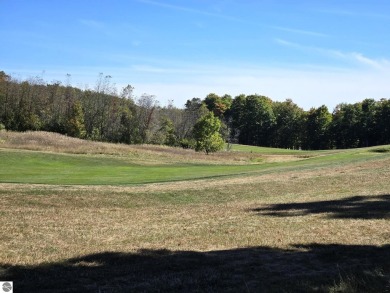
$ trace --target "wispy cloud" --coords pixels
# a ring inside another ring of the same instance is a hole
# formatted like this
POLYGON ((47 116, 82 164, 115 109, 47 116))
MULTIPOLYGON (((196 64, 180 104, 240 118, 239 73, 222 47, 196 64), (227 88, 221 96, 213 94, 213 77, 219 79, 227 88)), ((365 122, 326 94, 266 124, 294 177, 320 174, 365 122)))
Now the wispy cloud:
MULTIPOLYGON (((149 63, 130 66, 106 67, 75 67, 71 66, 58 68, 47 67, 44 78, 50 80, 64 80, 67 72, 72 74, 72 83, 80 87, 93 87, 100 71, 113 76, 112 80, 120 88, 130 83, 135 89, 134 95, 138 96, 146 92, 157 96, 161 103, 173 99, 176 105, 182 107, 188 99, 195 97, 203 98, 212 91, 220 95, 227 94, 234 96, 243 93, 248 95, 256 93, 265 95, 276 101, 280 101, 290 98, 300 106, 307 109, 325 104, 331 110, 339 103, 345 102, 350 103, 357 102, 369 97, 377 99, 388 96, 389 90, 388 81, 389 71, 381 71, 364 68, 352 68, 340 70, 330 67, 304 67, 300 66, 295 68, 286 66, 276 67, 258 67, 246 64, 197 64, 182 63, 172 60, 156 63, 149 60, 149 63)), ((3 68, 8 72, 23 72, 28 76, 40 74, 41 71, 28 71, 22 68, 3 68)), ((361 58, 360 55, 353 58, 361 58)))
POLYGON ((367 11, 366 12, 356 11, 352 9, 315 9, 314 12, 318 12, 320 13, 336 15, 348 17, 359 17, 376 18, 374 19, 380 18, 389 19, 390 17, 388 14, 378 13, 374 13, 367 11))
POLYGON ((372 67, 379 69, 389 68, 390 66, 390 61, 386 59, 381 59, 377 60, 369 58, 360 53, 353 52, 346 55, 347 58, 351 58, 361 63, 361 64, 365 64, 372 67))
POLYGON ((296 43, 288 41, 283 39, 278 38, 274 38, 275 42, 281 45, 288 47, 296 48, 298 49, 302 49, 304 48, 300 45, 296 43))
POLYGON ((236 21, 241 21, 240 19, 227 15, 212 12, 201 10, 196 9, 183 6, 175 5, 162 2, 158 2, 150 0, 137 0, 138 2, 150 5, 162 7, 164 8, 178 10, 194 14, 199 14, 199 15, 215 17, 222 18, 227 20, 236 21))
POLYGON ((80 19, 77 21, 88 30, 96 32, 112 39, 121 39, 125 36, 129 36, 134 39, 129 43, 134 47, 137 47, 141 45, 139 38, 142 38, 142 34, 144 34, 144 31, 136 26, 129 23, 108 23, 92 19, 80 19))
POLYGON ((231 71, 221 68, 218 74, 212 74, 185 76, 180 79, 173 79, 161 82, 141 80, 133 83, 137 91, 153 93, 162 101, 170 99, 174 99, 176 105, 183 106, 186 100, 195 97, 203 98, 212 91, 220 95, 227 94, 234 96, 244 93, 248 95, 256 93, 267 96, 276 101, 281 101, 290 98, 300 106, 306 109, 313 107, 318 107, 324 104, 331 110, 339 103, 354 103, 369 97, 377 99, 388 95, 388 77, 378 72, 360 70, 340 71, 328 70, 313 70, 277 68, 266 68, 257 70, 242 68, 231 71))
POLYGON ((352 62, 357 64, 366 66, 377 69, 388 69, 390 66, 390 61, 386 59, 378 59, 370 58, 361 53, 357 52, 343 52, 338 50, 309 46, 307 46, 292 42, 281 39, 275 39, 276 43, 277 43, 283 46, 310 53, 324 56, 335 59, 340 59, 345 61, 352 62))
POLYGON ((290 28, 277 26, 273 26, 272 28, 283 31, 299 34, 311 36, 320 37, 329 37, 327 36, 329 35, 318 32, 311 31, 309 30, 305 30, 290 28))
POLYGON ((330 49, 311 46, 308 46, 293 42, 282 39, 276 38, 274 41, 280 45, 291 48, 309 53, 313 53, 335 58, 341 58, 345 57, 345 54, 339 51, 330 49))

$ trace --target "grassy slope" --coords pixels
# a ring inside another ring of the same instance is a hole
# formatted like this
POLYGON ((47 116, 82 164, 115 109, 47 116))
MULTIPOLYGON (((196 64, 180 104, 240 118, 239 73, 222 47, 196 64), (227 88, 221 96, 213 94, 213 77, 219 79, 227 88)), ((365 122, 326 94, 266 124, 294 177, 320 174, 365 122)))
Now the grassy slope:
POLYGON ((324 151, 303 151, 299 150, 283 149, 264 147, 251 146, 247 145, 232 144, 231 149, 233 151, 248 152, 252 153, 271 154, 276 155, 280 154, 285 155, 309 155, 321 153, 324 151))
POLYGON ((156 147, 147 152, 148 147, 138 149, 135 154, 133 149, 122 146, 105 144, 106 149, 102 151, 101 145, 60 136, 34 144, 30 141, 36 142, 44 139, 37 133, 30 134, 29 143, 25 143, 25 147, 38 150, 34 152, 21 149, 17 150, 13 149, 12 145, 2 144, 9 147, 0 150, 0 182, 19 183, 62 184, 98 184, 102 185, 131 184, 137 184, 213 178, 225 176, 246 175, 258 173, 281 172, 291 168, 295 170, 317 168, 325 164, 348 164, 378 158, 387 154, 370 152, 370 149, 318 152, 307 152, 234 145, 231 153, 224 152, 223 156, 216 155, 212 156, 198 155, 189 159, 187 158, 193 154, 187 152, 183 153, 172 148, 160 148, 156 147), (50 147, 62 140, 68 140, 68 154, 63 153, 66 148, 65 144, 60 149, 60 153, 51 151, 50 147), (239 153, 242 160, 240 164, 226 159, 230 153, 232 157, 239 153), (82 149, 89 151, 89 155, 76 153, 82 149), (160 155, 162 150, 169 154, 165 156, 160 155), (98 153, 92 153, 96 147, 98 153), (79 144, 77 149, 72 145, 79 144), (31 134, 36 136, 31 140, 31 134), (42 148, 49 148, 49 152, 42 148), (218 164, 214 163, 217 157, 218 164), (72 148, 77 150, 71 152, 72 148), (258 154, 252 157, 253 153, 258 154))
POLYGON ((390 284, 390 158, 389 147, 305 154, 303 160, 281 160, 275 149, 269 157, 261 152, 259 157, 253 157, 253 148, 245 155, 239 154, 240 165, 234 165, 230 158, 204 155, 187 159, 188 153, 161 154, 161 150, 146 147, 137 149, 138 159, 126 148, 120 151, 100 148, 99 153, 76 154, 62 146, 61 153, 47 152, 35 145, 36 152, 13 150, 4 142, 0 168, 3 182, 14 178, 27 183, 37 179, 54 182, 59 180, 57 172, 63 172, 62 182, 83 183, 91 176, 90 183, 97 184, 131 183, 128 178, 132 173, 141 176, 132 183, 141 183, 151 175, 153 183, 162 180, 166 183, 116 186, 74 186, 15 184, 0 184, 0 222, 2 229, 0 237, 0 279, 14 280, 18 289, 33 292, 70 290, 87 292, 156 291, 175 291, 314 292, 386 292, 390 284), (167 170, 189 181, 171 182, 173 174, 158 179, 158 171, 167 170), (194 180, 199 172, 211 177, 224 171, 229 177, 194 180), (175 172, 176 166, 187 168, 189 173, 175 172), (74 172, 85 177, 78 182, 74 172), (251 164, 253 158, 260 159, 258 164, 251 164))
POLYGON ((303 158, 289 162, 261 162, 261 158, 254 164, 248 163, 244 165, 218 164, 207 164, 207 162, 191 163, 184 163, 180 162, 169 164, 162 164, 154 163, 142 164, 142 162, 133 163, 129 158, 125 157, 70 154, 61 154, 18 150, 0 149, 0 182, 21 183, 60 184, 137 184, 175 181, 238 175, 284 171, 286 168, 303 169, 309 169, 331 164, 335 165, 340 164, 356 163, 360 161, 373 160, 387 155, 382 153, 374 153, 367 150, 348 150, 340 152, 335 152, 309 158, 303 158))
POLYGON ((0 159, 2 163, 2 167, 0 167, 0 182, 27 183, 56 184, 135 184, 161 182, 217 177, 225 175, 255 171, 259 167, 252 165, 222 165, 190 164, 178 163, 169 165, 165 164, 142 165, 129 162, 125 159, 95 156, 73 155, 69 155, 24 151, 20 151, 0 150, 0 159))

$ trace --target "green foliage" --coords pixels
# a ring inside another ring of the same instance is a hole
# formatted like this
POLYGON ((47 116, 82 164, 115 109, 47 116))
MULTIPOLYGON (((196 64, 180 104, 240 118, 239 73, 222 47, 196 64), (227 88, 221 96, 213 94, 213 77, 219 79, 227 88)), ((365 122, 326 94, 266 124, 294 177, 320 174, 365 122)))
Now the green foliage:
POLYGON ((157 144, 171 146, 177 146, 178 142, 173 123, 168 117, 162 117, 160 123, 160 128, 154 134, 151 141, 152 144, 157 144))
POLYGON ((87 137, 89 139, 94 141, 98 141, 101 140, 101 136, 100 132, 98 128, 94 127, 92 131, 87 137))
POLYGON ((289 99, 284 102, 275 102, 273 105, 273 109, 276 119, 276 124, 272 138, 272 145, 276 147, 282 148, 297 149, 302 146, 302 132, 304 125, 303 120, 304 114, 304 110, 300 108, 294 103, 289 99))
POLYGON ((390 99, 383 99, 376 101, 372 99, 365 99, 361 103, 351 104, 344 103, 337 106, 331 115, 325 106, 304 111, 290 100, 275 102, 265 96, 255 95, 240 95, 232 99, 230 95, 219 96, 215 94, 209 94, 204 99, 196 98, 187 101, 184 109, 174 108, 172 103, 166 107, 159 106, 157 99, 153 96, 145 94, 134 101, 133 88, 129 84, 118 93, 110 83, 111 76, 100 74, 96 86, 93 90, 83 90, 70 86, 69 80, 64 87, 59 80, 47 85, 40 77, 31 78, 25 81, 18 81, 0 70, 0 121, 7 130, 16 131, 41 130, 50 131, 77 137, 103 141, 126 143, 152 143, 195 148, 193 129, 198 120, 209 112, 222 121, 220 132, 224 139, 230 143, 237 143, 249 145, 297 149, 322 149, 364 147, 390 143, 390 99))
POLYGON ((329 131, 332 119, 332 116, 329 112, 327 107, 324 105, 316 109, 312 108, 307 115, 306 126, 306 136, 304 141, 304 145, 305 149, 317 150, 322 149, 329 149, 331 146, 330 134, 329 131))
POLYGON ((376 127, 376 131, 380 133, 379 144, 386 144, 390 143, 390 100, 382 99, 381 99, 378 104, 376 123, 377 123, 376 127))
POLYGON ((180 143, 180 146, 184 149, 195 149, 196 141, 193 139, 183 138, 182 140, 181 138, 179 145, 180 143))
POLYGON ((244 123, 243 119, 244 117, 245 108, 246 100, 246 96, 242 94, 234 98, 233 103, 232 101, 231 109, 233 121, 233 126, 237 128, 240 128, 244 123))
POLYGON ((333 140, 336 148, 358 147, 360 142, 359 135, 359 125, 361 121, 362 111, 361 104, 340 104, 334 109, 332 121, 330 127, 331 134, 333 135, 333 140))
POLYGON ((240 133, 239 137, 242 144, 262 146, 269 146, 271 141, 272 136, 272 132, 275 125, 275 116, 273 112, 272 106, 272 102, 269 98, 262 96, 257 95, 254 95, 246 97, 241 120, 240 133))
POLYGON ((81 103, 80 101, 75 101, 71 106, 68 115, 66 123, 66 131, 68 135, 73 137, 84 138, 86 134, 86 132, 84 122, 84 116, 81 103))
POLYGON ((173 122, 168 118, 164 118, 160 129, 164 134, 164 144, 170 146, 176 146, 177 144, 177 136, 175 135, 175 131, 173 122))
POLYGON ((190 99, 192 100, 187 100, 183 114, 183 119, 181 124, 176 131, 179 133, 179 139, 185 141, 185 139, 189 140, 193 140, 193 132, 192 134, 193 127, 198 120, 209 112, 206 106, 201 99, 197 98, 190 99))
POLYGON ((7 129, 6 128, 4 124, 2 123, 0 123, 0 131, 7 129))
POLYGON ((359 128, 360 146, 364 146, 366 147, 374 145, 376 140, 376 133, 380 133, 380 131, 377 131, 376 120, 378 109, 377 103, 372 99, 365 99, 361 104, 361 115, 360 119, 359 128))
POLYGON ((215 116, 221 118, 230 108, 232 104, 232 100, 231 96, 227 95, 225 95, 221 97, 213 93, 211 93, 204 99, 204 103, 205 103, 209 111, 213 112, 215 116))
POLYGON ((221 123, 219 119, 213 115, 213 111, 204 116, 200 119, 198 121, 194 126, 193 133, 196 141, 195 148, 196 151, 205 151, 207 155, 211 152, 216 152, 223 149, 224 145, 224 141, 219 132, 221 127, 221 123))
POLYGON ((121 142, 129 144, 139 143, 141 142, 141 138, 138 125, 140 124, 137 118, 135 112, 136 114, 135 106, 131 100, 122 100, 122 105, 120 109, 120 119, 119 124, 118 137, 117 142, 121 142))

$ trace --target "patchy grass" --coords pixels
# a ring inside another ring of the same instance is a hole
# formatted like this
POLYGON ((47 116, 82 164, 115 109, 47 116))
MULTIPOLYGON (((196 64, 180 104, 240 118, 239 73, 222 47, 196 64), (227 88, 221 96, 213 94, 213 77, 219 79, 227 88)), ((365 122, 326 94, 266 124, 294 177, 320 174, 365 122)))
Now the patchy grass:
MULTIPOLYGON (((87 185, 84 178, 84 185, 30 184, 0 183, 0 226, 0 280, 13 280, 16 291, 43 292, 143 292, 147 291, 238 292, 387 292, 390 287, 390 197, 390 154, 373 152, 368 149, 358 149, 322 154, 297 161, 249 164, 249 168, 261 168, 244 174, 236 170, 226 177, 157 182, 152 184, 120 185, 106 178, 101 181, 108 185, 87 185)), ((33 154, 39 158, 25 168, 34 170, 34 164, 41 162, 41 173, 47 168, 68 168, 69 173, 79 170, 73 165, 81 164, 104 171, 104 166, 111 172, 124 166, 153 167, 151 163, 132 163, 125 155, 89 154, 58 154, 51 152, 12 151, 8 149, 1 152, 8 155, 13 152, 19 155, 21 177, 29 175, 21 168, 33 154)), ((5 165, 1 162, 2 175, 19 164, 17 158, 5 165)), ((218 166, 214 161, 227 162, 219 158, 199 166, 205 169, 218 166)), ((158 154, 151 159, 158 161, 158 154)))
POLYGON ((0 167, 0 182, 20 183, 55 184, 91 184, 95 185, 136 184, 189 180, 208 178, 218 178, 228 176, 246 176, 257 173, 278 172, 278 173, 293 169, 297 172, 302 169, 315 168, 330 164, 337 165, 348 164, 376 159, 376 157, 370 157, 363 153, 340 153, 308 159, 286 159, 280 160, 276 158, 244 165, 232 165, 197 163, 187 163, 155 164, 138 162, 134 163, 131 158, 125 157, 71 154, 59 154, 43 152, 35 152, 19 150, 0 150, 0 159, 2 163, 0 167))
POLYGON ((187 150, 182 153, 175 148, 156 146, 137 146, 138 150, 134 153, 134 146, 126 146, 111 144, 112 150, 108 148, 109 144, 78 140, 73 138, 69 142, 70 147, 68 151, 61 149, 61 152, 50 151, 44 148, 69 139, 63 135, 55 138, 39 133, 25 133, 26 139, 22 140, 23 134, 11 133, 12 141, 30 141, 30 142, 21 144, 29 150, 9 148, 15 143, 7 143, 5 148, 0 149, 0 182, 17 183, 53 184, 122 185, 182 181, 228 177, 239 177, 270 173, 283 173, 290 170, 299 172, 324 166, 339 166, 374 160, 386 155, 382 152, 372 152, 372 149, 360 149, 309 153, 312 155, 271 154, 264 155, 258 152, 255 156, 247 152, 222 152, 210 156, 198 154, 187 159, 187 150), (90 151, 80 154, 74 150, 93 149, 94 144, 103 145, 105 151, 90 151), (31 151, 32 147, 31 137, 36 138, 35 151, 31 151), (231 154, 235 158, 241 157, 239 164, 231 158, 224 160, 231 154), (81 147, 75 147, 78 143, 81 147), (45 140, 45 136, 50 138, 45 140))
POLYGON ((271 163, 260 165, 249 164, 245 165, 231 165, 196 163, 148 164, 133 163, 131 158, 121 157, 92 156, 69 154, 57 154, 41 152, 2 150, 0 148, 0 159, 3 165, 0 168, 0 182, 27 183, 52 184, 97 184, 101 185, 110 184, 134 184, 177 181, 219 177, 243 174, 249 174, 263 169, 272 165, 271 163))
MULTIPOLYGON (((7 131, 0 131, 0 148, 7 149, 18 149, 48 152, 74 154, 82 154, 120 157, 128 159, 134 163, 147 164, 197 163, 216 164, 246 164, 254 158, 268 159, 263 153, 252 154, 245 152, 221 152, 217 154, 211 154, 207 156, 203 153, 196 152, 193 150, 154 145, 132 145, 116 144, 83 140, 54 133, 38 131, 34 132, 30 131, 24 133, 7 131)), ((286 160, 290 160, 290 156, 285 156, 286 160)))

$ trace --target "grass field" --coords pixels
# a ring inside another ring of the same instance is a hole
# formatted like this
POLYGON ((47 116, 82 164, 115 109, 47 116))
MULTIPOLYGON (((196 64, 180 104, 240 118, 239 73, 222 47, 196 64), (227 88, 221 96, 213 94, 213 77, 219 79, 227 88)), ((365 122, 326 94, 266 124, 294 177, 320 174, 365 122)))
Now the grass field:
POLYGON ((308 152, 234 146, 232 151, 207 156, 186 150, 152 146, 126 146, 83 141, 48 133, 23 133, 0 132, 0 226, 0 280, 13 280, 16 292, 119 292, 171 291, 188 292, 390 292, 390 146, 383 146, 374 148, 320 152, 308 152))

